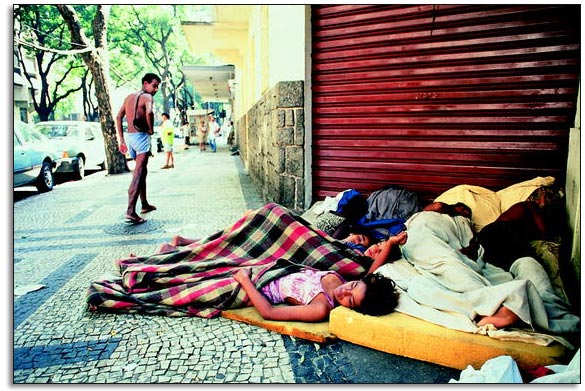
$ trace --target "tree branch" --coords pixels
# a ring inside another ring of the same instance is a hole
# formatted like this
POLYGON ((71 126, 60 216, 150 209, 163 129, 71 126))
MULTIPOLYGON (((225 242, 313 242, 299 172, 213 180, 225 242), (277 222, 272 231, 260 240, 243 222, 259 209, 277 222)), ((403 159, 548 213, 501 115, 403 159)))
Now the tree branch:
POLYGON ((76 55, 93 51, 96 49, 92 47, 88 47, 84 49, 74 50, 64 50, 54 49, 42 46, 32 43, 24 41, 19 38, 15 38, 14 41, 18 44, 24 46, 31 47, 35 49, 47 52, 64 55, 76 55))

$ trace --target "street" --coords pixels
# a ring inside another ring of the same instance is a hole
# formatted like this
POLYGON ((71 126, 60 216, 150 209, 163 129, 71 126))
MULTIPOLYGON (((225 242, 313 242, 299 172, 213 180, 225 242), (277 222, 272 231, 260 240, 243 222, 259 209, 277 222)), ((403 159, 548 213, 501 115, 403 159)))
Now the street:
POLYGON ((204 237, 217 231, 237 220, 245 210, 258 208, 264 202, 246 174, 239 156, 231 156, 225 143, 218 143, 218 153, 200 152, 195 145, 183 151, 182 140, 177 140, 174 169, 162 169, 165 153, 158 153, 149 161, 147 187, 148 201, 158 209, 143 216, 148 222, 134 227, 123 222, 131 173, 108 175, 103 171, 93 173, 82 180, 62 183, 49 192, 40 194, 29 190, 14 190, 13 209, 13 270, 14 298, 12 332, 13 342, 13 384, 45 383, 90 383, 113 384, 160 383, 268 383, 277 384, 300 383, 446 383, 452 378, 458 379, 460 371, 387 354, 340 341, 321 345, 224 318, 206 319, 87 312, 84 296, 91 282, 113 273, 113 261, 133 254, 148 255, 173 236, 204 237))
MULTIPOLYGON (((14 188, 13 191, 13 202, 17 202, 29 197, 40 194, 39 193, 35 186, 22 186, 24 187, 14 188)), ((55 176, 55 187, 68 182, 74 180, 69 177, 65 176, 55 176)), ((89 176, 93 174, 98 174, 102 171, 96 170, 92 170, 86 169, 86 176, 89 176)), ((105 173, 101 173, 102 176, 105 173)))

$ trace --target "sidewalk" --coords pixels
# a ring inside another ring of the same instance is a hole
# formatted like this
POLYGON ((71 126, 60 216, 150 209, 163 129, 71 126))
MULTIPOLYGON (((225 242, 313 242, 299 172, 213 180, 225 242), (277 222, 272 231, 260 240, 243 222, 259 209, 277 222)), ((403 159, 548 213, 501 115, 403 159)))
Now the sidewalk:
POLYGON ((189 237, 204 237, 221 229, 238 219, 245 210, 259 207, 264 203, 244 170, 239 156, 230 156, 227 145, 221 144, 217 153, 199 151, 197 145, 185 150, 176 148, 174 169, 161 169, 165 153, 158 153, 149 163, 147 199, 158 209, 143 216, 149 221, 141 225, 131 227, 123 222, 131 173, 109 176, 102 172, 93 174, 80 181, 57 185, 52 192, 36 195, 14 203, 14 311, 13 315, 14 383, 352 383, 443 383, 460 375, 457 371, 382 353, 339 341, 322 346, 227 319, 176 318, 122 314, 88 313, 85 306, 85 294, 90 282, 112 272, 114 260, 131 254, 152 254, 160 244, 177 234, 189 237))

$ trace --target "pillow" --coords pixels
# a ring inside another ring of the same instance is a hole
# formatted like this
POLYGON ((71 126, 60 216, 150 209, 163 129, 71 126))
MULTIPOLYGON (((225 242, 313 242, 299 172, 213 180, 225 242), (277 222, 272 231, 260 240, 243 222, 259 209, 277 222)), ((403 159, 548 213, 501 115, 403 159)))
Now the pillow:
POLYGON ((315 224, 317 228, 331 236, 333 236, 337 229, 346 219, 343 217, 331 212, 327 211, 318 216, 317 216, 315 224))
POLYGON ((472 222, 474 230, 477 233, 486 225, 496 220, 500 214, 500 202, 496 192, 483 187, 470 185, 458 185, 446 191, 437 197, 434 201, 438 202, 442 202, 450 204, 461 202, 469 206, 472 211, 472 222))
POLYGON ((323 205, 323 201, 317 201, 317 202, 313 204, 310 208, 301 215, 301 217, 311 224, 315 226, 319 214, 323 213, 321 209, 320 210, 322 203, 323 205))
POLYGON ((531 194, 537 189, 543 186, 550 186, 555 182, 555 178, 551 176, 546 177, 539 177, 512 185, 497 192, 498 197, 500 200, 500 208, 502 213, 509 209, 513 205, 519 202, 526 201, 531 194))

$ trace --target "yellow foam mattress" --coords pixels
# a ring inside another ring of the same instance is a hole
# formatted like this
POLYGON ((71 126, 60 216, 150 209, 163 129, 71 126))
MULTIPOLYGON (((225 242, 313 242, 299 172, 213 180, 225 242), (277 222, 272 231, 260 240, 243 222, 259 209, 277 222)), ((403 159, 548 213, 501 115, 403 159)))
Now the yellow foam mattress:
POLYGON ((329 332, 341 340, 385 352, 461 370, 470 365, 478 370, 488 359, 503 355, 511 355, 521 369, 532 367, 537 364, 546 365, 566 363, 567 349, 558 343, 548 346, 542 346, 525 342, 503 341, 486 336, 473 334, 450 329, 398 312, 379 317, 364 315, 344 307, 337 307, 330 313, 329 332))
POLYGON ((331 313, 329 322, 314 323, 273 321, 263 319, 254 307, 223 311, 222 317, 243 322, 279 333, 320 343, 330 342, 337 339, 388 353, 411 358, 452 368, 464 370, 469 364, 478 370, 488 359, 503 355, 511 356, 522 370, 537 365, 548 365, 568 362, 569 353, 565 347, 557 343, 546 347, 529 343, 510 341, 503 341, 488 337, 450 329, 398 312, 379 317, 363 315, 344 307, 337 307, 331 313))
POLYGON ((226 318, 243 322, 283 334, 321 343, 327 342, 336 339, 329 331, 329 322, 308 323, 306 322, 295 322, 273 321, 263 319, 254 307, 248 307, 246 308, 222 311, 222 316, 226 318))

